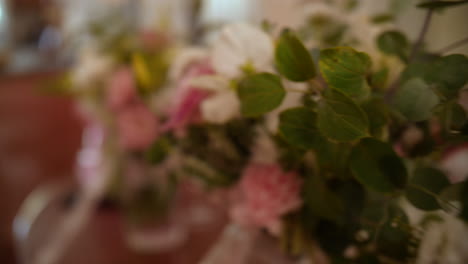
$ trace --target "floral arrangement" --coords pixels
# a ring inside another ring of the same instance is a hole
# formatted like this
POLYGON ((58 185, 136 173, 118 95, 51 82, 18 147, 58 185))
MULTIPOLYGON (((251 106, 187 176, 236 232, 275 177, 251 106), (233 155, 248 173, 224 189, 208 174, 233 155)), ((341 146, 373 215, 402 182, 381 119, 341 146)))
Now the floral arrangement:
POLYGON ((90 140, 90 148, 100 150, 86 173, 95 173, 88 178, 100 178, 95 167, 101 158, 112 158, 112 184, 118 178, 126 189, 144 190, 130 193, 129 204, 139 212, 154 212, 168 204, 176 185, 188 181, 219 202, 231 221, 228 231, 235 227, 236 235, 247 234, 237 247, 232 245, 233 236, 224 235, 204 263, 229 263, 221 260, 229 253, 231 262, 245 263, 250 247, 259 236, 267 236, 276 241, 288 261, 310 261, 314 263, 465 263, 468 258, 463 252, 468 246, 459 235, 468 232, 465 223, 468 219, 467 147, 468 141, 467 104, 468 58, 461 54, 446 55, 447 49, 437 52, 428 51, 423 44, 432 13, 437 10, 461 4, 467 1, 431 1, 418 6, 427 9, 427 17, 418 39, 412 43, 393 25, 391 16, 362 17, 352 12, 354 6, 339 8, 324 4, 312 4, 304 9, 306 19, 301 27, 294 29, 280 29, 269 23, 258 26, 242 23, 227 25, 221 29, 209 46, 177 47, 164 34, 145 35, 141 46, 133 44, 125 36, 107 41, 109 47, 122 48, 108 56, 85 55, 82 59, 93 60, 93 67, 76 67, 71 91, 79 95, 106 145, 99 140, 90 140), (220 245, 229 245, 223 252, 220 245))

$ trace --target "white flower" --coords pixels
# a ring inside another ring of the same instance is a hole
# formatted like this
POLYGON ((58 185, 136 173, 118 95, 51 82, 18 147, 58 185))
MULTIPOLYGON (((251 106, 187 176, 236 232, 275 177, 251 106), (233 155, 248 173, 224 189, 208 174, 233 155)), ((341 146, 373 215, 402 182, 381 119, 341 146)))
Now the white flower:
POLYGON ((175 80, 179 79, 190 64, 199 61, 206 59, 208 56, 208 52, 202 48, 198 48, 192 47, 194 48, 187 48, 182 50, 175 58, 173 62, 169 71, 169 75, 170 79, 175 80))
POLYGON ((241 68, 246 65, 252 66, 257 71, 271 71, 273 58, 274 47, 272 38, 269 35, 258 28, 244 23, 237 23, 229 25, 222 29, 218 37, 213 43, 212 58, 213 67, 217 73, 231 79, 241 76, 242 72, 241 68))
POLYGON ((448 152, 442 159, 439 165, 440 169, 445 172, 447 176, 452 183, 456 183, 464 181, 468 178, 468 144, 464 144, 448 152))
POLYGON ((235 117, 239 115, 240 103, 238 98, 234 91, 228 89, 228 91, 216 94, 210 98, 206 99, 202 102, 201 107, 202 116, 206 121, 220 124, 225 123, 235 117))
POLYGON ((468 244, 466 237, 468 234, 468 229, 465 224, 454 216, 448 214, 442 213, 442 222, 431 223, 428 227, 425 234, 422 239, 418 254, 416 264, 437 263, 464 264, 468 262, 468 244))
POLYGON ((79 89, 88 89, 93 86, 96 82, 101 80, 113 69, 114 63, 111 58, 102 55, 98 53, 92 49, 85 49, 78 61, 77 65, 74 67, 74 71, 72 73, 72 80, 75 87, 79 89))

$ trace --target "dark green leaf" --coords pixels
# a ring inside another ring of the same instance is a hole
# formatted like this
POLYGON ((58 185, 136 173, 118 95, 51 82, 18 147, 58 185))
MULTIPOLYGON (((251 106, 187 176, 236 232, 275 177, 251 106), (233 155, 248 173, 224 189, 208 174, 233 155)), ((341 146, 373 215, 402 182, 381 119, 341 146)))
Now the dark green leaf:
POLYGON ((417 7, 421 8, 434 9, 440 9, 450 7, 454 7, 459 5, 468 4, 468 0, 464 0, 460 1, 428 1, 417 5, 417 7))
POLYGON ((329 87, 340 91, 351 97, 359 97, 359 98, 367 96, 370 90, 366 80, 366 76, 371 68, 371 61, 369 57, 366 53, 358 52, 352 48, 344 47, 325 49, 321 51, 319 63, 321 72, 329 87))
POLYGON ((290 144, 297 147, 302 148, 313 148, 315 143, 315 138, 318 132, 316 126, 316 113, 309 108, 305 107, 299 107, 295 108, 289 109, 281 113, 280 116, 279 132, 286 141, 290 144))
POLYGON ((406 185, 407 177, 407 172, 402 160, 397 156, 389 144, 370 138, 365 138, 353 150, 350 157, 350 167, 353 174, 356 179, 369 188, 379 192, 392 192, 402 188, 406 185))
POLYGON ((459 215, 459 217, 463 219, 466 222, 468 222, 468 181, 465 181, 463 184, 462 188, 461 186, 460 198, 460 202, 462 206, 462 209, 459 215))
POLYGON ((324 96, 323 100, 320 104, 318 110, 318 128, 324 136, 333 140, 345 142, 348 141, 353 141, 369 135, 369 123, 366 115, 362 109, 349 98, 340 92, 333 90, 329 90, 324 96))
POLYGON ((395 97, 393 105, 399 112, 409 120, 416 122, 426 120, 430 118, 432 114, 432 111, 439 102, 439 98, 430 88, 424 81, 418 78, 416 78, 408 81, 403 84, 398 91, 395 97))
POLYGON ((275 52, 276 67, 280 73, 290 80, 299 82, 311 79, 316 76, 314 63, 310 54, 294 33, 286 29, 281 35, 278 41, 275 52))
POLYGON ((468 59, 466 56, 459 54, 455 54, 440 58, 431 64, 425 76, 425 80, 430 84, 435 84, 439 92, 447 98, 453 98, 457 96, 459 91, 468 81, 468 59))
POLYGON ((286 93, 281 81, 280 77, 269 73, 261 73, 257 74, 251 75, 240 81, 237 92, 241 102, 241 110, 243 115, 249 117, 256 117, 271 111, 280 105, 284 98, 286 93))
POLYGON ((380 34, 377 38, 377 44, 380 50, 385 53, 391 55, 395 55, 399 57, 404 61, 408 60, 407 59, 407 53, 409 45, 406 37, 401 32, 392 30, 393 31, 387 31, 380 34))
POLYGON ((389 116, 387 106, 382 99, 376 98, 368 100, 361 105, 363 110, 365 111, 369 119, 370 131, 373 136, 378 137, 383 134, 385 128, 389 120, 389 116))
POLYGON ((434 196, 440 194, 442 190, 450 184, 446 176, 440 171, 436 169, 432 168, 419 168, 415 170, 413 177, 410 180, 410 181, 405 193, 406 197, 411 204, 417 208, 428 211, 432 210, 436 210, 441 208, 437 199, 438 198, 434 196))
POLYGON ((404 83, 409 80, 415 78, 420 78, 424 79, 427 74, 428 71, 430 66, 428 63, 410 63, 405 69, 402 73, 401 76, 401 83, 404 83))
POLYGON ((410 225, 408 218, 404 211, 400 208, 396 206, 393 206, 389 208, 387 221, 383 225, 381 228, 377 238, 377 248, 378 252, 390 258, 400 260, 406 260, 411 257, 410 247, 412 235, 411 234, 411 230, 408 228, 410 225))
POLYGON ((336 223, 342 223, 344 219, 343 218, 344 209, 343 204, 338 195, 329 190, 325 183, 318 175, 314 175, 307 178, 305 185, 304 194, 305 198, 305 202, 311 212, 315 215, 328 220, 332 221, 336 223))

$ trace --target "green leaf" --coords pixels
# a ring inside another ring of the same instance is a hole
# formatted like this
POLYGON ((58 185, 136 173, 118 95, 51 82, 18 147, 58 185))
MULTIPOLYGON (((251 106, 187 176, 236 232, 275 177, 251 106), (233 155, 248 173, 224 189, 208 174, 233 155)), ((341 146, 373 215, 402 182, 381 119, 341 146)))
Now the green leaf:
POLYGON ((392 14, 388 13, 381 13, 383 14, 378 14, 372 17, 371 18, 371 22, 377 24, 385 23, 390 22, 392 22, 394 20, 394 16, 392 14))
POLYGON ((344 207, 342 201, 339 196, 328 189, 324 181, 318 175, 314 175, 307 178, 304 191, 306 206, 307 204, 308 208, 313 214, 325 219, 332 221, 338 224, 343 222, 344 207))
POLYGON ((404 116, 409 120, 415 122, 426 120, 430 118, 432 114, 432 111, 439 102, 439 98, 430 88, 424 81, 418 78, 414 78, 406 82, 401 86, 396 95, 394 101, 393 106, 404 116))
POLYGON ((316 113, 309 108, 305 107, 298 107, 296 108, 288 109, 280 114, 280 118, 279 131, 280 135, 285 139, 285 141, 294 146, 307 149, 315 147, 315 138, 318 132, 316 126, 316 113))
POLYGON ((448 99, 457 97, 459 91, 468 81, 468 59, 466 56, 459 54, 455 54, 440 58, 431 64, 425 75, 425 80, 430 84, 435 84, 438 91, 442 94, 448 99))
POLYGON ((355 178, 368 188, 380 192, 392 192, 402 188, 406 185, 407 177, 407 172, 402 160, 397 156, 389 144, 370 138, 365 138, 353 150, 350 157, 350 168, 355 178))
POLYGON ((373 98, 368 100, 361 105, 362 109, 366 112, 369 120, 370 130, 371 135, 378 137, 382 135, 387 124, 389 120, 389 115, 388 111, 387 106, 382 99, 377 98, 373 98))
POLYGON ((411 63, 405 68, 401 75, 401 83, 404 83, 409 80, 415 78, 422 78, 424 79, 427 74, 428 71, 430 66, 428 63, 411 63))
POLYGON ((456 102, 453 102, 449 104, 450 117, 448 120, 450 129, 455 130, 461 130, 463 126, 467 123, 468 119, 467 113, 466 112, 460 104, 456 102))
POLYGON ((150 148, 146 151, 145 156, 146 161, 147 161, 152 164, 158 164, 164 161, 171 149, 171 144, 170 140, 166 137, 161 137, 163 138, 160 138, 152 144, 150 148))
POLYGON ((406 190, 405 195, 409 202, 414 206, 419 209, 429 211, 434 210, 441 209, 437 197, 434 195, 439 195, 443 189, 450 185, 448 178, 439 170, 432 168, 425 167, 427 168, 417 168, 414 173, 413 177, 410 179, 409 184, 406 190))
POLYGON ((454 7, 459 5, 468 4, 468 0, 464 0, 462 1, 427 1, 423 3, 417 5, 417 7, 421 8, 434 9, 440 9, 450 7, 454 7))
POLYGON ((462 206, 461 211, 459 215, 459 217, 465 221, 466 222, 468 222, 468 181, 465 181, 462 186, 461 188, 460 197, 460 201, 462 206))
POLYGON ((405 35, 398 31, 390 30, 392 31, 387 31, 380 34, 377 38, 377 44, 380 50, 384 53, 391 55, 395 55, 399 57, 404 61, 408 60, 407 59, 407 53, 409 45, 407 39, 405 35))
POLYGON ((366 80, 366 75, 370 72, 371 62, 370 57, 365 53, 359 52, 351 48, 345 47, 340 47, 336 48, 331 48, 322 50, 320 56, 319 62, 320 70, 328 86, 332 88, 340 91, 351 97, 364 97, 368 95, 370 90, 366 80))
POLYGON ((382 91, 386 86, 388 81, 389 73, 389 69, 386 67, 383 68, 375 72, 373 72, 369 79, 370 79, 369 82, 370 84, 374 89, 382 91))
POLYGON ((293 32, 289 30, 285 30, 281 35, 276 46, 275 55, 276 67, 280 73, 290 80, 299 82, 306 81, 315 77, 316 73, 314 64, 311 55, 302 43, 293 32))
POLYGON ((368 136, 369 124, 366 114, 364 112, 354 101, 338 91, 330 90, 324 95, 324 97, 318 108, 318 127, 321 133, 326 137, 332 140, 341 141, 343 142, 352 141, 368 136))
POLYGON ((392 206, 389 210, 387 219, 380 229, 377 239, 377 248, 378 252, 390 258, 402 261, 405 263, 408 263, 407 259, 412 256, 410 249, 412 237, 411 232, 408 227, 410 225, 408 217, 402 209, 396 206, 392 206))
POLYGON ((241 102, 241 111, 244 116, 251 117, 256 117, 271 111, 280 105, 284 98, 286 93, 279 76, 268 73, 260 73, 258 74, 250 75, 240 81, 237 92, 241 102))

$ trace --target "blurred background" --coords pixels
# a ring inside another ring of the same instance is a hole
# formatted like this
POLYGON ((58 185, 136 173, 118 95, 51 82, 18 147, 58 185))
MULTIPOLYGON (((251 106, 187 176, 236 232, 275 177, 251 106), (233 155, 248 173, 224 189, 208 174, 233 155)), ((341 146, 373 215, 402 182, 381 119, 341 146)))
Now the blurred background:
MULTIPOLYGON (((199 31, 193 24, 193 14, 200 14, 200 24, 206 28, 215 27, 233 21, 244 21, 259 22, 266 18, 284 26, 297 24, 296 8, 299 4, 308 0, 207 0, 201 1, 183 0, 0 0, 0 263, 11 264, 17 263, 17 258, 12 227, 13 219, 27 195, 39 185, 50 182, 74 182, 73 167, 76 153, 80 145, 82 130, 82 124, 75 114, 72 101, 66 98, 46 96, 37 89, 40 84, 57 76, 72 66, 77 50, 77 46, 86 36, 80 35, 80 28, 88 21, 102 15, 110 9, 118 9, 139 27, 151 27, 157 24, 170 25, 172 32, 181 38, 193 38, 199 31)), ((437 50, 456 40, 468 36, 468 11, 466 7, 447 10, 444 14, 436 14, 428 35, 430 48, 437 50)), ((404 0, 399 2, 410 6, 403 11, 397 22, 410 38, 415 39, 425 13, 413 7, 418 1, 404 0)), ((102 223, 97 223, 87 229, 89 236, 85 236, 77 250, 90 249, 89 241, 96 241, 92 234, 97 230, 110 237, 101 244, 111 241, 118 243, 119 239, 111 236, 111 227, 102 229, 102 223)), ((95 262, 75 262, 80 263, 132 263, 133 257, 124 257, 129 252, 122 251, 113 259, 94 258, 95 262)), ((390 7, 382 4, 383 1, 363 0, 363 5, 370 12, 381 12, 390 7)), ((139 263, 154 263, 154 259, 148 256, 139 258, 139 263)), ((119 247, 106 245, 108 254, 119 247)), ((467 53, 468 47, 462 47, 453 51, 467 53)), ((105 250, 100 253, 95 250, 94 254, 105 254, 105 250)))

